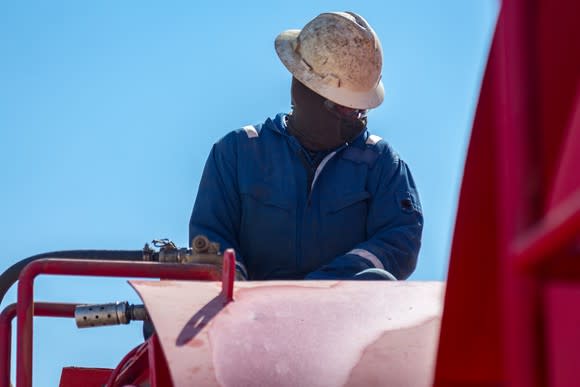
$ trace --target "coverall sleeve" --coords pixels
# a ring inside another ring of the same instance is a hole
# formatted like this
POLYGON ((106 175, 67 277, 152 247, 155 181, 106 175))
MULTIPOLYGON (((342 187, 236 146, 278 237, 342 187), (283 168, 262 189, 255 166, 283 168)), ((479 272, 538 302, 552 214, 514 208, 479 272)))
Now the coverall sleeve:
POLYGON ((415 269, 420 248, 423 223, 423 217, 419 198, 415 184, 409 169, 405 162, 401 160, 397 156, 389 160, 384 160, 374 167, 379 168, 378 173, 372 173, 368 183, 371 194, 368 209, 366 226, 367 230, 367 240, 355 246, 345 254, 336 258, 328 264, 307 275, 305 279, 373 279, 367 275, 360 275, 366 272, 385 271, 388 278, 401 280, 408 278, 415 269))
POLYGON ((239 248, 240 206, 240 201, 237 184, 237 158, 234 138, 235 134, 231 133, 213 146, 205 165, 189 224, 189 243, 191 244, 193 238, 198 235, 206 235, 211 241, 219 243, 222 252, 229 248, 233 248, 236 252, 236 269, 245 279, 249 278, 239 248))

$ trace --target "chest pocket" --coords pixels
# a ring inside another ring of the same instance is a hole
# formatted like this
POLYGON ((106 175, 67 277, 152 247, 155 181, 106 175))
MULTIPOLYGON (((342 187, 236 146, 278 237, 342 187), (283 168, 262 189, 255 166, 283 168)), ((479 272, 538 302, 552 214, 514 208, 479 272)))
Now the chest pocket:
POLYGON ((264 182, 255 182, 240 190, 242 207, 241 212, 240 243, 249 270, 259 275, 272 268, 285 268, 289 266, 294 267, 294 238, 288 236, 295 235, 294 204, 288 194, 283 192, 281 188, 264 182), (275 256, 276 264, 271 262, 275 256))
POLYGON ((325 246, 327 256, 336 256, 344 253, 353 248, 353 246, 365 240, 366 238, 366 224, 368 209, 368 201, 370 194, 364 190, 360 192, 350 193, 329 200, 324 207, 325 209, 323 216, 324 226, 325 240, 332 241, 328 246, 325 246))

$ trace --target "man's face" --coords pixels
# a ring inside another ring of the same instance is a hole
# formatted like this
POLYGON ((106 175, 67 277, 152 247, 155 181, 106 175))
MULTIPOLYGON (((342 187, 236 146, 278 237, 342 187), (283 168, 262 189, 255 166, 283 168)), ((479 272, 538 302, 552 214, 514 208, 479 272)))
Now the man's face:
POLYGON ((367 110, 353 109, 340 105, 328 100, 311 90, 293 77, 291 90, 292 100, 292 104, 296 107, 297 105, 299 110, 311 116, 320 116, 321 120, 331 121, 336 119, 343 120, 352 121, 366 117, 367 110))
POLYGON ((295 78, 292 78, 291 94, 293 109, 291 121, 294 131, 300 133, 299 138, 304 146, 311 150, 324 150, 336 148, 359 134, 366 124, 366 120, 360 111, 332 103, 308 88, 295 78))

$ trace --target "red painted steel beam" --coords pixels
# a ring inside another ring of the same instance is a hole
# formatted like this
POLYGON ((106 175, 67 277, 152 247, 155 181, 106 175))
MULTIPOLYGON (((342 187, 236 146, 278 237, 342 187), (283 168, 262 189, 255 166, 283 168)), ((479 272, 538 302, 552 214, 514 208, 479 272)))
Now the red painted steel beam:
POLYGON ((578 345, 580 341, 580 309, 576 307, 580 302, 580 284, 576 283, 553 282, 546 285, 544 289, 543 299, 545 307, 544 313, 546 338, 545 342, 547 357, 547 385, 551 387, 566 387, 578 385, 578 345))
POLYGON ((514 257, 514 262, 519 269, 526 271, 532 271, 543 263, 547 263, 553 258, 553 254, 559 249, 568 244, 578 237, 578 230, 580 230, 580 188, 576 193, 549 212, 539 224, 529 232, 516 240, 515 248, 513 253, 514 257))
MULTIPOLYGON (((577 71, 578 84, 576 90, 576 94, 574 107, 570 110, 567 127, 561 150, 558 154, 559 161, 554 178, 553 184, 548 201, 548 208, 551 210, 576 192, 580 187, 580 173, 578 173, 578 165, 580 165, 580 70, 577 71)), ((576 41, 577 39, 576 47, 580 47, 580 31, 578 31, 576 41)), ((576 67, 580 69, 580 52, 578 56, 576 67)), ((580 5, 577 13, 580 12, 580 5)))
MULTIPOLYGON (((547 376, 542 294, 550 273, 566 255, 577 254, 572 243, 580 228, 580 176, 577 171, 580 159, 580 30, 577 18, 580 8, 579 0, 505 0, 502 6, 476 113, 462 185, 451 255, 436 374, 436 386, 540 386, 547 385, 547 376)), ((565 266, 557 268, 559 274, 572 262, 568 259, 565 266)), ((566 340, 565 335, 559 335, 557 340, 566 340)), ((568 318, 563 312, 558 318, 568 318)))
MULTIPOLYGON (((11 349, 12 321, 16 316, 17 312, 16 303, 13 303, 5 308, 0 315, 0 343, 4 343, 0 349, 0 387, 10 387, 11 359, 11 349)), ((77 304, 71 303, 56 303, 36 302, 33 311, 35 317, 56 317, 69 318, 74 317, 74 311, 77 304)))
POLYGON ((21 272, 18 285, 17 322, 17 387, 32 387, 32 346, 33 340, 32 326, 33 308, 34 280, 39 274, 58 275, 93 276, 124 277, 161 278, 180 280, 218 280, 222 277, 216 267, 211 265, 191 264, 176 264, 149 262, 108 261, 88 260, 76 260, 51 258, 34 261, 27 265, 21 272))

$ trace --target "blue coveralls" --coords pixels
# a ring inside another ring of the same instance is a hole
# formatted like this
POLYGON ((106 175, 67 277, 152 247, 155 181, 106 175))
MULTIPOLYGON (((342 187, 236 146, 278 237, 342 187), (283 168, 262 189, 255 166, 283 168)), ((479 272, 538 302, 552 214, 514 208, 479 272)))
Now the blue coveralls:
POLYGON ((297 279, 349 279, 378 269, 397 279, 406 279, 415 268, 420 247, 423 222, 421 207, 416 187, 408 167, 385 141, 365 131, 351 143, 345 144, 327 155, 316 167, 309 154, 287 130, 284 114, 279 114, 273 119, 267 119, 263 124, 245 127, 229 133, 214 145, 205 166, 189 225, 190 240, 199 233, 220 244, 222 251, 228 248, 236 249, 237 269, 250 280, 297 279))

